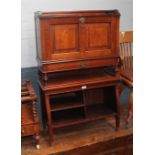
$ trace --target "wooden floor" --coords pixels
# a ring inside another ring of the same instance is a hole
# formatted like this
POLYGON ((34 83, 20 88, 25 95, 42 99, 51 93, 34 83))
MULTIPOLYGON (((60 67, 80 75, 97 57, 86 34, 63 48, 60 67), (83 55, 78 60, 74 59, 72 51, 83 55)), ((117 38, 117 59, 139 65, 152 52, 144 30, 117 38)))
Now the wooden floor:
POLYGON ((55 131, 54 137, 54 141, 53 146, 50 147, 48 144, 48 139, 47 132, 42 133, 42 134, 40 142, 41 146, 39 150, 36 149, 33 143, 32 137, 28 137, 22 138, 22 155, 47 155, 74 149, 75 148, 76 148, 93 145, 94 144, 105 141, 115 138, 122 137, 130 135, 132 135, 132 123, 130 124, 128 129, 125 128, 125 120, 124 122, 127 107, 122 107, 121 116, 121 125, 120 130, 116 131, 115 130, 115 123, 114 119, 108 119, 100 121, 97 121, 85 124, 79 126, 60 129, 55 131))

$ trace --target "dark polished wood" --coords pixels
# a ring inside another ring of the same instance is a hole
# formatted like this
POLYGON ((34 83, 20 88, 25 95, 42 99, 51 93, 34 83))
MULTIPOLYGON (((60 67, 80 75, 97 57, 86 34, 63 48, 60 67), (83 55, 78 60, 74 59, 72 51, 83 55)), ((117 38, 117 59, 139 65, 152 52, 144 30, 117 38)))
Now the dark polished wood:
POLYGON ((41 107, 44 108, 42 111, 44 126, 48 125, 49 143, 52 144, 53 138, 53 129, 56 128, 71 126, 106 118, 107 117, 113 117, 116 122, 116 129, 118 129, 120 124, 118 92, 118 86, 120 79, 117 73, 117 69, 119 61, 119 19, 120 13, 116 10, 110 10, 108 11, 88 11, 66 12, 51 12, 45 13, 37 12, 35 15, 37 53, 37 57, 39 69, 38 73, 39 75, 39 84, 41 95, 41 107), (104 71, 109 67, 113 73, 112 75, 104 71))
POLYGON ((21 135, 22 137, 27 136, 34 135, 35 140, 36 144, 36 148, 40 148, 39 142, 40 136, 40 128, 39 121, 36 110, 36 100, 37 98, 34 90, 30 81, 26 81, 26 82, 21 84, 21 135))

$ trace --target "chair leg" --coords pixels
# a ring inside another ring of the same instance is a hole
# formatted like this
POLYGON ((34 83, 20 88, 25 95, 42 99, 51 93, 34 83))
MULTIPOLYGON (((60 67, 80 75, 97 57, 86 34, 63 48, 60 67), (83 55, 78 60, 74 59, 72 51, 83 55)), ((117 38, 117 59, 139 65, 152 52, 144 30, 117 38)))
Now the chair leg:
POLYGON ((128 129, 129 122, 131 121, 133 114, 133 87, 131 90, 129 102, 129 109, 128 116, 126 120, 126 126, 128 129))

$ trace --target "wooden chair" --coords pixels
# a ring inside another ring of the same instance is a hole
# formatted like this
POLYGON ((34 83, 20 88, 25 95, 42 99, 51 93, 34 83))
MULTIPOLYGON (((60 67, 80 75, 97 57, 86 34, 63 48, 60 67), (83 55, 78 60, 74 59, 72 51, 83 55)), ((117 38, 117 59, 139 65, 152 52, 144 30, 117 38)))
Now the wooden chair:
POLYGON ((128 31, 126 32, 120 32, 119 38, 120 46, 120 55, 122 63, 121 70, 132 69, 133 67, 133 33, 132 31, 128 31))
POLYGON ((133 32, 131 31, 127 31, 129 32, 120 32, 120 55, 121 61, 120 74, 122 83, 131 88, 129 103, 129 109, 128 116, 126 120, 126 125, 128 126, 129 123, 132 117, 133 113, 133 32))

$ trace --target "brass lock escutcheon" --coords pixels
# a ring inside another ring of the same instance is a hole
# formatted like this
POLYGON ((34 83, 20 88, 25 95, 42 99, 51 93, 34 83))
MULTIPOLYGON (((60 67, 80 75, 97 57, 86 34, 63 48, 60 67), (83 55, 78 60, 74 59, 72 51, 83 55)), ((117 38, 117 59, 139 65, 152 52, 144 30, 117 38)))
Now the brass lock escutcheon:
POLYGON ((81 24, 84 24, 85 22, 85 18, 83 17, 82 16, 79 20, 81 24))

